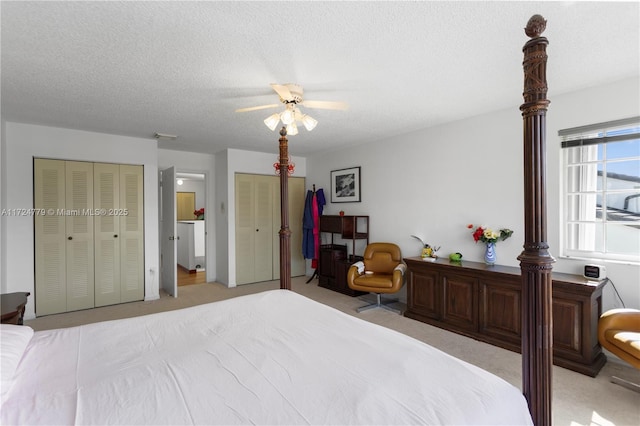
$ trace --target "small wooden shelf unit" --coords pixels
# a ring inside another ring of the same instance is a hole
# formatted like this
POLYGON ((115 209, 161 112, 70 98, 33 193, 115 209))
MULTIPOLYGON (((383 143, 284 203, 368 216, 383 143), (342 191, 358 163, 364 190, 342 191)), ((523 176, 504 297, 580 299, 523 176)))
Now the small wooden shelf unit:
POLYGON ((350 266, 359 257, 356 253, 356 241, 364 240, 369 244, 369 216, 353 216, 321 215, 320 220, 320 232, 331 234, 331 243, 320 245, 318 276, 319 280, 319 286, 352 296, 357 296, 367 294, 349 288, 347 282, 347 273, 350 266), (344 244, 334 244, 334 235, 339 235, 342 240, 351 240, 351 255, 348 254, 348 246, 344 244))

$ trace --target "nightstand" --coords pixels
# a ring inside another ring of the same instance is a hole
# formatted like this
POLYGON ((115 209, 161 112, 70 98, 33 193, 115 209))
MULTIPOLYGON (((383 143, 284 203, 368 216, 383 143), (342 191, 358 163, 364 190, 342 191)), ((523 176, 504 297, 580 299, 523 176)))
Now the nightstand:
POLYGON ((0 311, 1 315, 1 323, 21 325, 23 324, 23 318, 28 296, 31 294, 28 292, 16 292, 14 293, 0 294, 1 307, 0 311))

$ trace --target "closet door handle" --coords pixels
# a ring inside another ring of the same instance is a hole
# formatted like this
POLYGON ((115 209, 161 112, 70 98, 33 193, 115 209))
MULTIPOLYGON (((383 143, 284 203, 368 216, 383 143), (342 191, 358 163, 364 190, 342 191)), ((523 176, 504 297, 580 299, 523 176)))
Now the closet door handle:
POLYGON ((70 236, 69 235, 68 240, 72 240, 73 238, 74 237, 70 236))
POLYGON ((114 238, 117 238, 119 236, 116 234, 115 233, 114 238))

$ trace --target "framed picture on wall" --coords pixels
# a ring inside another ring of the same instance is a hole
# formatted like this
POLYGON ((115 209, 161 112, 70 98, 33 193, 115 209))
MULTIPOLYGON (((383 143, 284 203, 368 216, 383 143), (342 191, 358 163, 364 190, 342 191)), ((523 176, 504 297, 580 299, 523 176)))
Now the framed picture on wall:
POLYGON ((361 202, 360 179, 360 167, 353 167, 351 168, 343 169, 331 171, 331 203, 354 202, 361 202))

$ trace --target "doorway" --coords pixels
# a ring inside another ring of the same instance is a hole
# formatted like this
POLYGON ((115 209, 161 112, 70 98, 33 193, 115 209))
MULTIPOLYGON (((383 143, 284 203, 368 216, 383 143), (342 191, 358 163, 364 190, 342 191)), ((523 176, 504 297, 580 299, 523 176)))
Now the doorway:
POLYGON ((205 174, 176 171, 176 204, 178 212, 176 219, 177 253, 177 286, 206 283, 206 224, 207 214, 205 210, 206 202, 206 185, 205 174))

